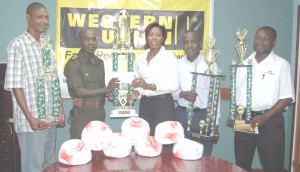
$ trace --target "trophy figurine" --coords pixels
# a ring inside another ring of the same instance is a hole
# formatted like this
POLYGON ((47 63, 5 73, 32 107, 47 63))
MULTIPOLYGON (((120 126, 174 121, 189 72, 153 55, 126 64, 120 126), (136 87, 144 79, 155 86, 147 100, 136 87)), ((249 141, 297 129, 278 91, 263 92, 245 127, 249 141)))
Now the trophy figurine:
POLYGON ((134 78, 134 65, 133 67, 134 62, 135 54, 130 42, 131 42, 130 35, 132 30, 128 27, 127 20, 129 16, 126 9, 123 9, 118 12, 117 18, 118 20, 118 26, 115 30, 115 39, 111 56, 112 58, 113 69, 112 76, 115 78, 119 78, 120 82, 119 84, 119 88, 116 88, 113 92, 113 110, 110 117, 127 117, 138 116, 133 108, 133 101, 127 101, 127 94, 133 94, 134 90, 131 83, 134 78))
POLYGON ((236 45, 236 49, 240 59, 240 63, 242 66, 242 62, 243 64, 245 54, 248 47, 247 43, 246 42, 246 38, 248 31, 244 29, 243 30, 239 28, 238 28, 236 32, 236 36, 238 40, 238 43, 236 45))
POLYGON ((213 72, 211 68, 211 66, 216 60, 219 55, 220 51, 215 49, 215 47, 216 39, 214 37, 210 37, 208 38, 207 38, 206 42, 208 49, 205 50, 205 62, 207 63, 208 67, 205 73, 208 74, 213 74, 213 72))
POLYGON ((117 18, 119 22, 119 27, 115 29, 115 35, 117 38, 117 43, 115 44, 120 44, 121 46, 121 50, 126 50, 126 46, 128 49, 130 46, 130 38, 131 30, 127 25, 127 19, 129 18, 129 14, 128 14, 126 9, 122 9, 118 14, 117 18))
POLYGON ((200 135, 204 134, 203 133, 203 129, 205 125, 205 121, 204 120, 200 120, 199 124, 200 130, 200 135))
POLYGON ((253 129, 250 124, 251 118, 252 95, 252 60, 248 60, 247 64, 243 63, 246 52, 248 46, 246 42, 246 37, 248 32, 247 30, 238 28, 236 32, 237 43, 235 47, 239 58, 240 62, 237 66, 236 61, 237 60, 232 59, 232 64, 230 68, 231 70, 231 78, 230 85, 231 89, 230 108, 230 115, 228 116, 226 124, 230 127, 232 127, 233 126, 235 131, 245 132, 252 133, 256 133, 258 132, 257 127, 253 129), (246 107, 239 106, 236 102, 236 92, 238 88, 235 86, 237 85, 236 81, 237 69, 242 70, 242 68, 246 68, 247 74, 246 103, 246 107))
POLYGON ((238 115, 236 119, 237 120, 242 120, 242 115, 244 114, 245 110, 245 108, 240 106, 237 108, 237 113, 238 115))
POLYGON ((218 137, 214 135, 214 131, 217 127, 216 126, 216 119, 218 108, 219 97, 220 89, 220 82, 221 78, 226 77, 223 75, 221 75, 221 70, 216 71, 212 67, 220 53, 218 49, 217 51, 215 48, 216 39, 213 37, 209 37, 206 42, 207 44, 208 49, 205 50, 205 63, 206 61, 208 67, 205 72, 206 73, 198 73, 197 70, 197 66, 195 66, 195 71, 190 73, 193 75, 192 85, 192 89, 190 90, 195 90, 196 85, 197 81, 197 76, 200 75, 205 76, 210 78, 210 83, 209 87, 207 114, 206 119, 204 120, 199 121, 199 133, 195 133, 194 131, 191 131, 191 127, 190 127, 193 114, 193 103, 191 103, 188 109, 188 119, 187 123, 188 125, 187 130, 187 134, 193 137, 213 142, 217 141, 218 137))

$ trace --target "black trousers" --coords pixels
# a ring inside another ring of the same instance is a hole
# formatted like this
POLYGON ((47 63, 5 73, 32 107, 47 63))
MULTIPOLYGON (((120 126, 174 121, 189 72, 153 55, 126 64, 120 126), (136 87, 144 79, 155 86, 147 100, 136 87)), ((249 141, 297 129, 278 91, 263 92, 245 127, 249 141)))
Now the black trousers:
MULTIPOLYGON (((191 130, 192 132, 199 133, 200 131, 199 121, 202 120, 206 121, 207 111, 207 109, 200 109, 202 110, 194 111, 194 113, 192 119, 191 130)), ((186 111, 186 110, 179 106, 177 106, 175 110, 175 120, 179 121, 184 128, 184 129, 186 133, 188 125, 187 123, 188 117, 187 117, 188 115, 186 111)), ((186 138, 192 140, 196 141, 200 143, 204 146, 204 150, 203 153, 207 155, 211 155, 213 146, 213 144, 215 143, 204 140, 185 135, 186 138)))
POLYGON ((258 127, 259 134, 252 134, 240 132, 235 132, 234 145, 235 143, 235 153, 236 165, 240 166, 249 172, 251 172, 251 166, 255 152, 257 147, 258 154, 263 168, 265 172, 283 172, 284 168, 285 139, 284 122, 284 118, 281 112, 280 114, 277 114, 271 118, 262 125, 258 127))
POLYGON ((174 114, 175 108, 173 99, 172 95, 169 93, 167 94, 166 94, 155 96, 148 97, 144 96, 143 95, 140 102, 139 111, 139 116, 148 122, 150 127, 150 135, 154 137, 155 132, 155 128, 159 123, 167 121, 173 121, 174 119, 174 114))

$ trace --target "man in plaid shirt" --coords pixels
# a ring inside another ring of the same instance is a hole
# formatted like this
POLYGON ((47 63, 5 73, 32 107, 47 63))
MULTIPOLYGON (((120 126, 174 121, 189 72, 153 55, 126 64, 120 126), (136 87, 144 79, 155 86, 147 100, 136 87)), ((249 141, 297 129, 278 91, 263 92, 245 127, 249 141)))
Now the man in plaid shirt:
MULTIPOLYGON (((8 44, 8 59, 6 75, 5 88, 7 90, 12 91, 14 124, 15 130, 18 135, 19 144, 21 152, 21 167, 23 172, 39 172, 49 165, 55 162, 56 127, 54 126, 60 124, 56 121, 49 123, 41 118, 38 112, 39 106, 37 98, 37 82, 42 76, 43 80, 43 89, 44 87, 42 106, 44 115, 53 114, 52 107, 53 109, 53 89, 52 82, 54 78, 53 73, 56 69, 56 65, 50 44, 50 57, 46 69, 43 59, 43 55, 41 41, 41 34, 47 30, 49 23, 49 19, 48 12, 45 6, 39 3, 32 3, 27 7, 26 16, 28 27, 26 31, 21 35, 17 37, 8 44)), ((64 117, 64 113, 60 102, 59 112, 60 116, 64 117)))

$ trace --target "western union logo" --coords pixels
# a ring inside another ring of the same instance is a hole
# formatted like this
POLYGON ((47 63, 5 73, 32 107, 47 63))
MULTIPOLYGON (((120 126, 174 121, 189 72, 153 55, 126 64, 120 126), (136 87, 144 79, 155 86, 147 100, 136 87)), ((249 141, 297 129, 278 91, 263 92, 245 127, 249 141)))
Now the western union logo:
MULTIPOLYGON (((165 44, 166 48, 172 50, 181 50, 183 46, 182 41, 183 32, 190 29, 197 30, 200 35, 204 35, 204 11, 186 11, 182 12, 178 11, 164 11, 160 10, 156 11, 150 10, 127 10, 129 16, 128 23, 131 30, 131 43, 137 51, 139 48, 140 50, 144 49, 145 39, 144 34, 144 30, 147 26, 149 24, 153 22, 157 22, 161 25, 164 25, 167 31, 167 38, 165 44)), ((60 8, 61 16, 60 20, 61 30, 61 37, 60 46, 67 48, 75 48, 79 47, 77 39, 79 30, 84 27, 90 27, 95 28, 98 36, 98 47, 104 49, 108 49, 112 48, 115 37, 115 29, 118 25, 118 20, 116 19, 119 9, 101 9, 73 8, 60 8)))

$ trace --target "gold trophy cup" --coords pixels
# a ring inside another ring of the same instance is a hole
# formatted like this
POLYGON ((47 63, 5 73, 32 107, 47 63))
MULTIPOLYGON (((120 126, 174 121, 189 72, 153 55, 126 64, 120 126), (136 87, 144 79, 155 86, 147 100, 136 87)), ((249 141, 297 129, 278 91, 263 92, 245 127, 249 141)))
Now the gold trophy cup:
POLYGON ((205 50, 205 62, 207 63, 208 67, 206 71, 204 72, 207 74, 213 74, 213 70, 211 69, 211 65, 215 63, 216 60, 219 55, 220 51, 215 49, 215 47, 216 39, 214 37, 210 37, 208 38, 207 38, 206 42, 208 49, 205 50))

